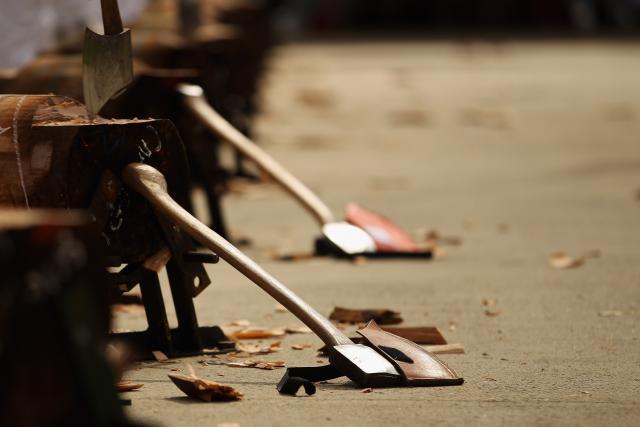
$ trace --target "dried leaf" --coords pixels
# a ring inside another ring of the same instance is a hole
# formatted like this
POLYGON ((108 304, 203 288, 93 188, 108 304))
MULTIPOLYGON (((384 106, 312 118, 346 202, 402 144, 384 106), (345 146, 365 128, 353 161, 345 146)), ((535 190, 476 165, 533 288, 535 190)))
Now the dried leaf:
POLYGON ((128 381, 121 381, 116 384, 117 390, 120 392, 127 392, 137 390, 143 387, 145 385, 141 383, 135 383, 128 381))
POLYGON ((164 362, 168 360, 169 359, 162 351, 156 350, 157 351, 152 351, 152 353, 157 362, 164 362))
POLYGON ((350 309, 339 307, 335 307, 329 318, 335 321, 353 324, 369 322, 370 320, 374 320, 380 325, 398 324, 402 322, 403 320, 398 312, 386 309, 364 309, 360 310, 356 309, 350 309))
POLYGON ((237 391, 231 386, 194 377, 187 376, 179 374, 169 374, 168 376, 178 388, 190 397, 199 399, 206 402, 219 401, 231 401, 240 400, 243 396, 242 392, 237 391))

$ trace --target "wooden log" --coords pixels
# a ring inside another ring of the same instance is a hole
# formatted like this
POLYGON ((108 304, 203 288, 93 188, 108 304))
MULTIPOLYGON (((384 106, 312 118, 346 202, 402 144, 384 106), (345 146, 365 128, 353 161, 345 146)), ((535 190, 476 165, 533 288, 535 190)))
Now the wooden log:
POLYGON ((187 205, 189 174, 184 148, 174 125, 169 120, 110 120, 99 117, 91 118, 85 107, 73 99, 48 95, 1 95, 0 103, 0 204, 5 206, 35 208, 89 209, 95 221, 104 227, 101 232, 111 252, 131 262, 143 261, 163 247, 162 233, 150 207, 142 198, 122 185, 118 177, 123 167, 132 162, 144 162, 162 170, 168 179, 170 191, 179 203, 187 205))

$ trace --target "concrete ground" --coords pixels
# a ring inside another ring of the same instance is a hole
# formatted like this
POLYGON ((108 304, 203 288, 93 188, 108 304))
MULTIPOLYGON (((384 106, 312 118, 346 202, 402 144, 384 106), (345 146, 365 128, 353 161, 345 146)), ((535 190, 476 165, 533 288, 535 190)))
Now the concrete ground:
MULTIPOLYGON (((335 305, 358 308, 387 307, 401 312, 406 325, 438 326, 450 342, 463 342, 467 354, 442 357, 467 380, 461 387, 386 389, 364 394, 341 379, 321 384, 315 397, 281 397, 274 388, 284 370, 267 371, 198 364, 200 357, 168 363, 145 363, 126 375, 145 387, 125 396, 133 401, 127 412, 134 418, 164 426, 269 425, 555 425, 640 425, 640 44, 634 43, 574 42, 401 42, 292 44, 275 51, 265 82, 257 137, 263 146, 320 194, 339 215, 347 202, 355 201, 387 215, 419 237, 431 229, 463 239, 460 246, 443 246, 444 255, 433 261, 377 260, 362 264, 328 259, 287 262, 273 260, 272 252, 309 251, 318 229, 308 215, 273 185, 248 186, 224 200, 232 228, 254 241, 246 252, 327 316, 335 305), (187 370, 185 362, 191 362, 200 377, 228 383, 245 393, 244 400, 234 403, 200 403, 188 399, 166 378, 171 369, 187 370), (602 255, 575 269, 561 270, 550 267, 547 256, 559 250, 577 256, 597 249, 602 255)), ((209 268, 214 284, 195 301, 202 324, 222 324, 244 318, 256 325, 282 326, 299 324, 293 316, 275 311, 275 302, 225 264, 209 268)), ((260 358, 285 361, 290 366, 317 365, 320 341, 309 334, 285 337, 280 352, 260 358), (312 343, 312 348, 296 352, 289 348, 292 343, 312 343)), ((143 314, 120 316, 120 327, 143 327, 143 314)))

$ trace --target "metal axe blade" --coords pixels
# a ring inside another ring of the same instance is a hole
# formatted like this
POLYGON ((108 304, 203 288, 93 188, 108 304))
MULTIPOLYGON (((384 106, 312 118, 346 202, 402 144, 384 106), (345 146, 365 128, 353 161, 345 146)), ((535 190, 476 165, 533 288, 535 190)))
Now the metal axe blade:
POLYGON ((131 36, 129 29, 123 29, 116 0, 101 0, 103 20, 105 31, 104 35, 98 34, 87 28, 85 34, 83 57, 83 79, 84 101, 91 113, 97 114, 104 105, 112 98, 120 94, 129 84, 133 79, 133 62, 131 36))

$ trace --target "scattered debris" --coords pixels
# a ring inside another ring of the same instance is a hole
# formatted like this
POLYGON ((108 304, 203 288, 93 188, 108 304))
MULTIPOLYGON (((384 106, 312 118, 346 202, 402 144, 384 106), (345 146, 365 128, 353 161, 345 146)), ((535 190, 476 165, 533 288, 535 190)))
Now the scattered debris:
POLYGON ((453 343, 455 344, 434 345, 424 346, 425 350, 426 350, 434 354, 440 355, 445 354, 465 354, 465 350, 463 344, 459 343, 453 343))
POLYGON ((391 124, 396 126, 403 127, 424 126, 429 125, 430 120, 427 113, 423 111, 419 110, 399 110, 397 111, 391 111, 389 115, 389 120, 391 124))
POLYGON ((286 366, 284 361, 270 361, 248 360, 242 361, 227 361, 222 363, 226 366, 237 368, 253 368, 267 370, 272 370, 282 368, 286 366))
POLYGON ((508 119, 505 113, 501 111, 479 108, 466 108, 461 113, 461 121, 464 125, 482 128, 500 130, 505 130, 511 127, 508 119))
POLYGON ((230 336, 231 339, 238 340, 263 339, 284 336, 286 332, 284 328, 256 328, 249 328, 234 332, 230 336))
POLYGON ((192 398, 196 398, 206 402, 219 401, 233 401, 242 399, 243 394, 232 387, 228 385, 202 379, 192 376, 188 376, 180 374, 168 374, 169 377, 178 388, 188 396, 192 398))
POLYGON ((311 329, 306 326, 301 326, 297 327, 287 327, 284 329, 287 334, 312 334, 313 332, 311 329))
POLYGON ((143 387, 145 385, 141 383, 135 383, 128 381, 121 381, 116 384, 117 391, 122 392, 127 392, 137 390, 143 387))
POLYGON ((230 322, 228 325, 229 326, 234 327, 232 326, 243 327, 249 327, 251 323, 249 322, 251 321, 244 319, 240 319, 242 320, 238 320, 230 322))
POLYGON ((581 266, 585 263, 587 259, 592 258, 599 258, 601 255, 600 251, 595 250, 584 253, 583 255, 576 257, 572 257, 561 251, 551 254, 548 261, 550 266, 559 269, 567 269, 576 268, 581 266))
POLYGON ((482 300, 482 305, 486 307, 492 307, 496 305, 497 301, 497 299, 491 298, 486 298, 482 300))
POLYGON ((432 229, 425 233, 423 241, 426 245, 433 247, 446 245, 451 246, 460 246, 462 243, 462 238, 455 236, 442 236, 438 230, 432 229))
MULTIPOLYGON (((255 355, 268 354, 276 352, 282 348, 280 347, 281 341, 271 343, 270 345, 247 344, 241 343, 237 344, 236 347, 239 352, 245 353, 249 355, 255 355)), ((237 358, 238 357, 236 352, 235 354, 237 358)))
POLYGON ((156 361, 160 362, 164 362, 170 359, 161 351, 157 350, 156 351, 152 351, 152 355, 153 355, 156 361))
POLYGON ((485 309, 485 311, 484 312, 486 316, 491 317, 495 317, 499 316, 502 312, 502 310, 498 309, 485 309))
POLYGON ((145 313, 144 306, 135 304, 113 304, 111 307, 112 313, 121 313, 135 315, 141 315, 145 313))
POLYGON ((385 309, 364 309, 360 310, 356 309, 351 309, 340 307, 335 307, 329 318, 334 321, 352 324, 363 323, 373 320, 380 325, 389 325, 402 323, 403 319, 400 317, 400 313, 385 309))
POLYGON ((450 321, 448 327, 449 331, 454 332, 457 330, 457 323, 454 321, 450 321))
POLYGON ((304 88, 300 90, 297 94, 296 99, 300 104, 310 108, 319 109, 325 110, 333 107, 335 101, 333 95, 321 89, 304 88))
POLYGON ((354 256, 352 260, 352 264, 358 266, 364 265, 368 263, 368 261, 366 257, 364 256, 354 256))
POLYGON ((504 223, 501 223, 497 225, 497 229, 498 233, 503 234, 508 234, 510 231, 510 227, 509 225, 504 223))
POLYGON ((294 350, 303 350, 307 348, 309 348, 312 346, 309 344, 293 344, 292 346, 291 344, 291 349, 294 350))
POLYGON ((280 304, 277 304, 274 308, 276 312, 281 313, 285 313, 289 312, 287 308, 280 304))
POLYGON ((359 392, 364 393, 369 393, 373 392, 373 389, 370 387, 368 388, 363 389, 359 392))
POLYGON ((602 317, 621 317, 623 314, 623 312, 619 310, 604 310, 597 313, 602 317))

